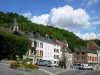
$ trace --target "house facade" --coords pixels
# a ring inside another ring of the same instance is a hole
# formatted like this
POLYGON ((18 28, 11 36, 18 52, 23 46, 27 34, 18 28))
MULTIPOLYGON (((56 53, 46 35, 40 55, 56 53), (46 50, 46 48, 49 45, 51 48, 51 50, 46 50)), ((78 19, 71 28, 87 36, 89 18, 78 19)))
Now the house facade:
POLYGON ((27 35, 32 42, 31 47, 31 48, 28 53, 29 54, 28 57, 29 59, 33 59, 34 57, 34 41, 36 41, 36 55, 35 56, 36 60, 48 60, 52 61, 53 64, 56 65, 58 64, 59 59, 61 56, 61 50, 60 46, 56 43, 56 41, 51 39, 48 37, 35 36, 31 34, 30 36, 29 34, 27 35))
POLYGON ((90 64, 94 67, 97 66, 98 62, 98 56, 96 52, 97 51, 93 51, 85 49, 84 50, 82 49, 80 50, 78 52, 78 50, 73 53, 73 63, 79 63, 90 64))
POLYGON ((97 55, 98 65, 97 63, 97 68, 100 69, 100 48, 94 41, 90 41, 89 43, 88 41, 88 49, 92 51, 96 51, 97 55))
POLYGON ((57 40, 55 41, 60 45, 61 49, 61 56, 59 60, 63 60, 62 59, 65 54, 66 61, 66 65, 67 69, 71 69, 71 67, 73 60, 73 56, 71 51, 68 47, 68 45, 67 41, 63 41, 57 40))

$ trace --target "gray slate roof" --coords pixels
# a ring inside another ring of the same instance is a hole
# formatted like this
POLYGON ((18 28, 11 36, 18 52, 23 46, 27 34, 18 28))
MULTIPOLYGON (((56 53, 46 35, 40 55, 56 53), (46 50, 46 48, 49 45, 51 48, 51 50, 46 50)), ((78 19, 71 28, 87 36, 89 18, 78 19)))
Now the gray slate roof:
POLYGON ((58 45, 56 42, 56 40, 51 39, 48 37, 43 37, 38 34, 39 35, 34 35, 31 33, 20 32, 21 34, 27 36, 29 38, 42 41, 45 42, 53 44, 58 45))
POLYGON ((76 49, 75 52, 78 53, 84 52, 85 53, 97 53, 97 50, 89 50, 86 48, 82 48, 84 49, 76 49))

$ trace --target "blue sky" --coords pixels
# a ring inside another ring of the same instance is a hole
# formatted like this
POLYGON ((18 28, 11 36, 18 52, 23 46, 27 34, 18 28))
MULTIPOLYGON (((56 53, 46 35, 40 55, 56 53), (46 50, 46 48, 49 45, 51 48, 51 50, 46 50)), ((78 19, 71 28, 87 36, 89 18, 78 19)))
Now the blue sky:
POLYGON ((49 24, 47 25, 51 25, 61 28, 66 29, 73 32, 78 36, 83 39, 100 39, 100 29, 99 31, 100 25, 100 0, 0 0, 0 11, 7 12, 15 12, 29 18, 31 21, 37 23, 46 25, 49 24))

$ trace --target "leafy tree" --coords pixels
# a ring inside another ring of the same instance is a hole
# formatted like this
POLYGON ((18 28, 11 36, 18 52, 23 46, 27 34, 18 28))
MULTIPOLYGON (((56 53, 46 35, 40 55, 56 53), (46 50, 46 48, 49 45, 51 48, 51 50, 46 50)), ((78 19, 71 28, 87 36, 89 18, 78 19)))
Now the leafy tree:
POLYGON ((3 57, 3 58, 6 57, 15 57, 16 55, 20 56, 21 59, 23 55, 26 54, 27 51, 29 50, 30 42, 25 36, 21 36, 8 33, 0 33, 0 53, 1 57, 0 58, 3 57))

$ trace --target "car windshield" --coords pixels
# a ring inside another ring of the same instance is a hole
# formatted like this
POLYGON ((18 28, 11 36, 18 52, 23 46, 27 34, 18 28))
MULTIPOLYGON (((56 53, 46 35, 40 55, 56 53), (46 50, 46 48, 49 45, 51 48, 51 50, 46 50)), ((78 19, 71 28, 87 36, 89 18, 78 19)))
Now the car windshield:
POLYGON ((50 62, 49 60, 48 63, 52 64, 51 60, 50 62))

